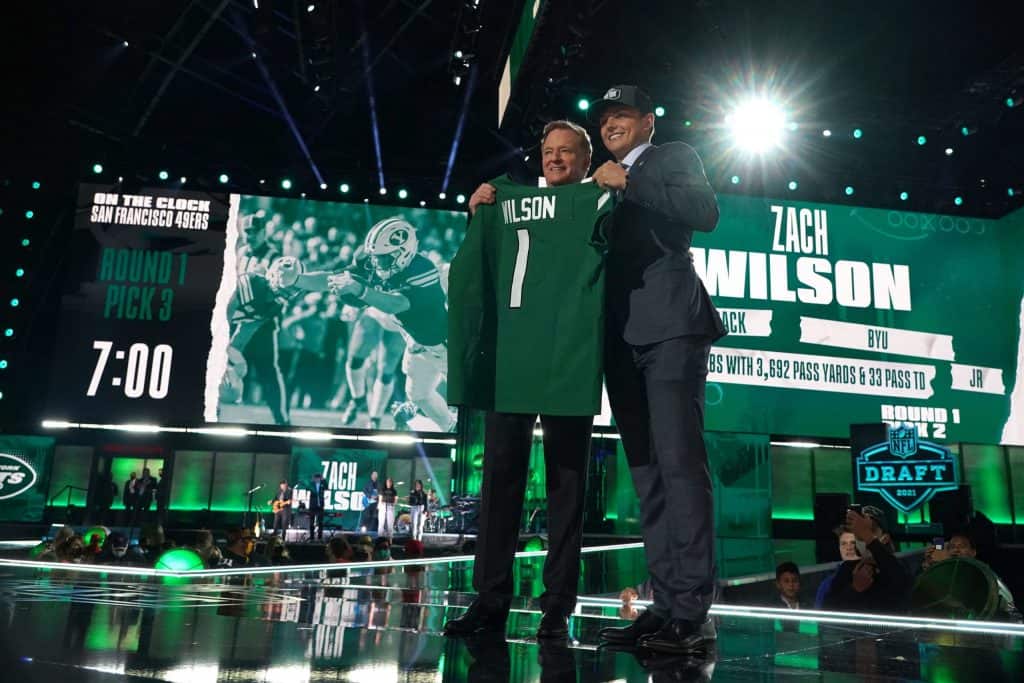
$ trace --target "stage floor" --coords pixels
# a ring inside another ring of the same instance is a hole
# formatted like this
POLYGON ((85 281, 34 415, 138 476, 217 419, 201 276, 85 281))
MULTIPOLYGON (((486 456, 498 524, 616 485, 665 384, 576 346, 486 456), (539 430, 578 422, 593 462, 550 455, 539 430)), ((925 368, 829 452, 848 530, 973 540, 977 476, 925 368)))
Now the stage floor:
MULTIPOLYGON (((0 679, 7 681, 80 681, 159 680, 180 682, 259 681, 267 683, 429 681, 745 681, 793 680, 842 681, 1024 681, 1024 628, 1008 626, 1004 631, 906 619, 838 618, 720 605, 714 609, 719 635, 715 652, 703 660, 648 660, 630 653, 598 649, 598 629, 622 623, 618 601, 594 595, 584 597, 571 622, 570 641, 540 646, 533 635, 541 614, 534 600, 516 600, 505 638, 449 639, 440 634, 444 621, 460 614, 470 600, 470 562, 434 561, 422 564, 404 563, 344 570, 299 570, 251 575, 193 578, 105 574, 0 564, 0 679)), ((614 584, 615 566, 637 561, 637 548, 584 554, 584 577, 603 574, 609 586, 614 584)), ((539 587, 542 557, 517 559, 517 581, 525 593, 539 587)))

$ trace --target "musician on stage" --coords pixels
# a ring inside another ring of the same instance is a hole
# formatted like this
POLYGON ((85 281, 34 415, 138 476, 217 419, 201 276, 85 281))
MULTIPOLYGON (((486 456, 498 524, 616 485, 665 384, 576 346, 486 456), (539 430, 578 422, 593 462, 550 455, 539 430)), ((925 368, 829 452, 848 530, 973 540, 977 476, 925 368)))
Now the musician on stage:
POLYGON ((293 490, 288 484, 287 480, 281 480, 275 498, 267 503, 272 506, 274 515, 273 530, 276 535, 279 528, 283 539, 286 535, 287 529, 290 528, 292 515, 292 502, 293 490))
POLYGON ((395 506, 397 499, 397 493, 393 481, 390 477, 385 480, 385 485, 380 491, 380 500, 378 504, 378 537, 385 536, 390 540, 393 536, 394 532, 395 506))
POLYGON ((325 488, 321 472, 316 472, 313 476, 312 482, 310 486, 310 493, 308 506, 309 518, 309 540, 323 540, 323 527, 325 504, 325 488))
POLYGON ((410 507, 411 525, 411 534, 413 539, 418 541, 422 539, 427 500, 422 481, 416 480, 408 499, 410 507))
POLYGON ((361 517, 359 525, 361 531, 366 531, 371 525, 371 521, 377 519, 377 503, 379 495, 378 486, 378 472, 372 471, 370 475, 370 480, 363 490, 363 502, 364 508, 361 517))

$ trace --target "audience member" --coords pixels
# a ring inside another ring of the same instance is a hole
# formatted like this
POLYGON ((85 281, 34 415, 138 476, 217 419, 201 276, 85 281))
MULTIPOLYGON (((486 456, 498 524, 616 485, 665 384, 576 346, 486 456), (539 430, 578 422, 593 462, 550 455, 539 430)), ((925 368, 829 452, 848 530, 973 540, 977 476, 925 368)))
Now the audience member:
MULTIPOLYGON (((851 561, 859 560, 856 545, 856 538, 852 530, 845 526, 840 526, 835 531, 838 538, 838 543, 841 562, 851 561)), ((840 562, 833 573, 823 579, 817 591, 814 603, 815 609, 822 609, 825 597, 829 590, 836 575, 842 566, 840 562)))
POLYGON ((282 536, 270 536, 267 540, 264 552, 265 564, 273 566, 278 566, 291 564, 291 558, 282 536))
POLYGON ((227 546, 221 550, 221 559, 218 566, 224 568, 240 568, 250 566, 252 553, 255 547, 255 538, 250 530, 240 527, 236 527, 227 530, 227 546))
POLYGON ((64 539, 55 547, 56 561, 63 563, 81 563, 85 552, 85 544, 83 538, 77 535, 73 535, 64 539))
POLYGON ((325 547, 325 553, 329 563, 346 563, 352 561, 353 550, 343 535, 336 535, 329 540, 325 547))
POLYGON ((864 506, 863 514, 852 510, 847 511, 846 525, 853 531, 861 559, 844 561, 835 576, 823 602, 823 607, 828 610, 891 613, 901 612, 904 608, 910 585, 908 574, 895 555, 891 540, 881 525, 884 519, 882 512, 871 506, 864 506))
POLYGON ((801 609, 800 600, 800 576, 799 569, 795 563, 791 562, 783 562, 776 568, 776 587, 778 591, 778 602, 781 602, 784 607, 795 610, 801 609))
POLYGON ((115 531, 108 536, 101 552, 96 559, 98 563, 106 565, 122 565, 126 566, 135 564, 136 558, 129 554, 129 541, 126 535, 120 532, 115 531))
POLYGON ((405 558, 422 558, 425 553, 425 547, 422 541, 414 539, 411 539, 404 544, 404 552, 405 558))
POLYGON ((67 526, 61 526, 57 531, 53 539, 49 540, 45 540, 35 547, 31 552, 31 557, 42 562, 57 562, 58 560, 56 549, 65 541, 75 535, 73 527, 67 526))
POLYGON ((220 549, 214 544, 214 537, 211 531, 203 529, 197 532, 195 544, 191 548, 203 559, 205 567, 212 568, 218 566, 221 559, 221 554, 220 549))
POLYGON ((373 554, 373 559, 377 561, 390 560, 391 559, 391 545, 389 539, 386 537, 379 537, 374 541, 373 554))
MULTIPOLYGON (((955 559, 970 559, 984 565, 995 579, 998 596, 998 605, 996 609, 996 618, 1003 621, 1022 622, 1022 616, 1015 604, 1012 593, 1003 581, 991 567, 977 559, 978 553, 977 546, 971 534, 965 531, 953 533, 941 549, 932 544, 925 552, 925 556, 921 566, 922 573, 942 562, 955 559)), ((956 581, 957 574, 953 574, 952 580, 956 581)), ((954 590, 950 593, 958 595, 954 590)))

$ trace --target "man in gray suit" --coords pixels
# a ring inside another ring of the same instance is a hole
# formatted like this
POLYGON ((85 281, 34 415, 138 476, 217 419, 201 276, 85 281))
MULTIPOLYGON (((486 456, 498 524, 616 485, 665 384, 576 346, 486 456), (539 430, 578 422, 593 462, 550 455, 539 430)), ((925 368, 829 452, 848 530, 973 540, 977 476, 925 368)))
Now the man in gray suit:
POLYGON ((705 388, 710 345, 725 334, 724 326, 693 266, 689 249, 694 231, 711 232, 720 218, 717 201, 696 151, 681 142, 653 146, 654 117, 650 99, 639 87, 623 85, 610 88, 590 109, 592 120, 600 123, 601 140, 617 161, 608 161, 593 174, 594 182, 617 193, 619 200, 612 214, 606 276, 607 331, 605 365, 608 394, 640 501, 646 556, 654 594, 653 606, 627 628, 604 628, 600 634, 606 642, 672 654, 694 653, 705 649, 714 632, 707 620, 715 583, 712 488, 703 436, 705 388))

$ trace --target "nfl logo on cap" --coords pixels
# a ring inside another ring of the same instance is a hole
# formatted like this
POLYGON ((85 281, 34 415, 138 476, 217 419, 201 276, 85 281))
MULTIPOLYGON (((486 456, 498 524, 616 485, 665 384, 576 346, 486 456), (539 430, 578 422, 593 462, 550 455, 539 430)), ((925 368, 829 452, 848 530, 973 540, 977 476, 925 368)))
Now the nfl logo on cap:
POLYGON ((618 100, 621 96, 621 90, 618 88, 610 88, 605 94, 603 99, 610 100, 618 100))

